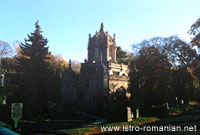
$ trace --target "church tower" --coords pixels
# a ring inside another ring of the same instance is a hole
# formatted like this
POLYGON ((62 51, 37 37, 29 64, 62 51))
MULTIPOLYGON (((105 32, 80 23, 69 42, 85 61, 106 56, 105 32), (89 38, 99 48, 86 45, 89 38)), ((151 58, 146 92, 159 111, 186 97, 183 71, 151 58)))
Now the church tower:
POLYGON ((102 24, 101 22, 100 31, 96 32, 94 36, 89 35, 88 48, 88 59, 87 61, 86 59, 84 63, 81 63, 80 80, 84 82, 80 84, 85 84, 81 87, 84 91, 85 97, 85 101, 89 104, 87 105, 95 106, 96 102, 98 98, 99 97, 105 93, 111 93, 115 92, 120 89, 122 89, 127 90, 129 77, 128 76, 129 70, 128 65, 118 64, 116 60, 116 44, 115 33, 112 38, 106 31, 105 31, 103 22, 102 24))
POLYGON ((99 32, 96 32, 94 36, 92 38, 90 33, 89 35, 88 50, 88 62, 97 62, 101 60, 104 63, 110 62, 115 63, 117 63, 116 58, 116 46, 115 33, 112 38, 108 33, 109 32, 105 32, 104 28, 104 24, 102 22, 101 25, 99 32))
MULTIPOLYGON (((75 73, 72 69, 71 66, 63 73, 61 85, 62 89, 61 95, 64 103, 69 103, 73 104, 73 102, 82 102, 82 101, 86 102, 88 106, 92 107, 96 106, 97 101, 99 101, 99 98, 105 94, 110 94, 119 90, 127 90, 128 88, 129 76, 128 78, 129 70, 128 65, 118 64, 116 60, 116 44, 115 33, 112 38, 105 30, 102 22, 99 32, 96 32, 93 37, 89 33, 88 50, 88 59, 81 63, 81 68, 80 72, 77 77, 75 73)), ((128 97, 130 97, 130 93, 126 92, 128 97)))

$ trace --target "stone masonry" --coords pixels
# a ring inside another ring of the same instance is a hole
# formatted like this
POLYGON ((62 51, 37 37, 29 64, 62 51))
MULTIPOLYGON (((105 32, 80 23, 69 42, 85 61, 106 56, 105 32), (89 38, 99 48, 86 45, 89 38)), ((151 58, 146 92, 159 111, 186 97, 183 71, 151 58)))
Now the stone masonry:
MULTIPOLYGON (((97 98, 105 93, 111 93, 121 89, 128 90, 129 76, 128 78, 129 70, 128 65, 118 64, 116 60, 116 44, 115 33, 112 38, 104 29, 104 25, 102 22, 99 32, 96 32, 94 36, 89 35, 88 48, 88 59, 81 63, 81 68, 80 73, 77 81, 77 77, 74 72, 71 68, 71 66, 63 73, 61 81, 61 92, 62 102, 68 103, 69 102, 76 102, 78 100, 80 95, 89 106, 95 106, 97 98)), ((126 92, 127 96, 130 97, 130 93, 126 92)))

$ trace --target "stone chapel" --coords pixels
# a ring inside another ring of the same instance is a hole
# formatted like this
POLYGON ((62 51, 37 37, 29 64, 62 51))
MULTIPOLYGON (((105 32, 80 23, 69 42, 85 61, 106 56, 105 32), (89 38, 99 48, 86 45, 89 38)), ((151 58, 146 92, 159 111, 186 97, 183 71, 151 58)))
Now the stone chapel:
MULTIPOLYGON (((126 90, 128 89, 129 79, 128 75, 130 71, 128 65, 118 64, 116 60, 116 39, 114 33, 113 37, 109 35, 107 31, 105 31, 103 22, 98 33, 97 31, 93 37, 89 33, 88 49, 88 56, 87 60, 85 59, 84 63, 81 63, 81 69, 79 74, 76 74, 71 67, 71 62, 69 62, 69 66, 67 70, 62 74, 61 83, 61 99, 63 103, 73 103, 82 98, 87 104, 91 106, 95 106, 97 98, 105 93, 109 94, 116 91, 121 89, 126 90)), ((130 97, 130 93, 126 92, 127 97, 130 97)))

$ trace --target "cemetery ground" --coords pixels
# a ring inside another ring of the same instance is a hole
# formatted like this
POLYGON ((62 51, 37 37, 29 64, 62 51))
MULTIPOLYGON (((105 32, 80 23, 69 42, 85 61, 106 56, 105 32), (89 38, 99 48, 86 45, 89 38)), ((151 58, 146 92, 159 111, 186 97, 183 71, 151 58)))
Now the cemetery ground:
MULTIPOLYGON (((200 122, 200 107, 197 105, 184 105, 186 104, 175 107, 171 107, 168 113, 168 116, 154 117, 141 117, 137 119, 133 119, 132 121, 128 122, 121 122, 106 124, 88 128, 80 128, 76 129, 62 130, 62 131, 71 135, 118 135, 124 135, 137 134, 141 135, 145 134, 167 134, 171 135, 172 133, 175 134, 179 134, 177 133, 184 134, 188 134, 188 132, 145 132, 131 131, 132 132, 122 131, 121 132, 114 130, 116 129, 112 129, 112 131, 102 131, 102 127, 120 127, 120 129, 121 129, 126 126, 137 126, 141 127, 146 126, 163 126, 167 125, 180 126, 190 126, 195 125, 197 126, 197 131, 195 132, 189 132, 191 134, 196 134, 200 133, 200 129, 198 129, 198 128, 200 125, 199 120, 200 122)), ((191 102, 191 104, 195 104, 195 102, 191 102)))
MULTIPOLYGON (((167 116, 156 117, 156 114, 151 116, 141 117, 137 119, 133 119, 132 121, 128 122, 117 122, 100 125, 96 126, 90 124, 94 123, 95 119, 85 119, 83 118, 79 120, 72 120, 73 118, 70 120, 47 120, 42 122, 30 121, 21 120, 19 123, 19 127, 22 131, 19 133, 24 134, 30 134, 35 135, 39 133, 41 134, 45 134, 49 133, 54 134, 60 134, 81 135, 101 135, 105 134, 110 135, 117 135, 130 134, 130 132, 102 131, 101 128, 103 126, 119 126, 121 127, 125 125, 138 126, 145 126, 150 125, 148 126, 157 125, 168 125, 170 124, 176 126, 189 126, 196 125, 198 130, 194 133, 200 133, 200 129, 197 127, 200 127, 200 107, 196 105, 184 105, 186 104, 175 107, 171 107, 169 111, 167 116), (92 127, 87 127, 87 125, 89 125, 92 127)), ((13 127, 13 123, 12 121, 8 121, 4 123, 0 122, 0 126, 3 126, 13 130, 12 125, 13 127)), ((174 134, 172 133, 178 134, 179 132, 178 133, 174 132, 154 132, 153 134, 174 134)), ((134 132, 134 134, 139 134, 139 135, 147 134, 151 134, 153 133, 151 132, 134 132)), ((181 132, 181 134, 188 134, 188 132, 181 132)), ((158 113, 160 113, 159 111, 158 109, 158 113)), ((131 133, 133 134, 133 130, 131 133)), ((192 134, 192 132, 189 133, 192 134)))

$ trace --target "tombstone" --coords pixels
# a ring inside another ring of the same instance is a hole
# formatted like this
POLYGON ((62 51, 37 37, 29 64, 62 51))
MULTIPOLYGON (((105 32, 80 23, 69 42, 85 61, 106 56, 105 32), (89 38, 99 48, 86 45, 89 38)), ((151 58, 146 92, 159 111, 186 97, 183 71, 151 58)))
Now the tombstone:
POLYGON ((181 103, 182 104, 184 104, 184 100, 182 98, 181 103))
POLYGON ((167 102, 166 105, 167 110, 169 110, 169 104, 167 102))
POLYGON ((2 104, 4 105, 8 104, 6 102, 6 96, 4 96, 4 99, 2 104))
POLYGON ((134 113, 132 111, 131 113, 131 117, 133 120, 134 116, 134 113))
POLYGON ((136 118, 139 118, 139 109, 136 109, 136 118))
POLYGON ((176 102, 176 106, 178 106, 178 97, 175 98, 176 102))
POLYGON ((126 107, 127 113, 127 120, 128 122, 132 120, 131 108, 130 107, 126 107))

